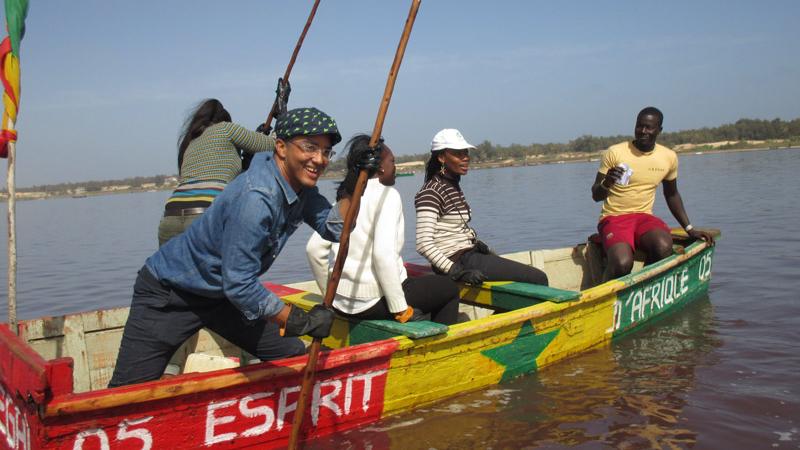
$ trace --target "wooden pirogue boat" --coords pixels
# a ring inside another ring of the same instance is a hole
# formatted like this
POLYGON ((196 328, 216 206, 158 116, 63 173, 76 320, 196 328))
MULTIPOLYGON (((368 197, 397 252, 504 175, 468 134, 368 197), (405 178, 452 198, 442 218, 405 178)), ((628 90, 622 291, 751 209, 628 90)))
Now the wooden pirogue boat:
MULTIPOLYGON (((402 324, 388 321, 336 321, 331 336, 323 342, 332 350, 322 352, 309 415, 303 422, 306 439, 349 429, 471 390, 499 383, 607 343, 691 302, 708 289, 714 249, 703 242, 692 242, 675 230, 676 252, 669 258, 644 268, 639 261, 632 274, 601 284, 604 257, 595 243, 559 249, 518 252, 505 256, 544 269, 554 287, 547 288, 519 283, 497 282, 462 289, 463 305, 476 305, 484 317, 449 326, 426 322, 402 324)), ((227 448, 257 446, 267 448, 286 446, 306 357, 180 375, 172 378, 113 389, 104 388, 112 372, 128 308, 121 308, 20 322, 20 337, 13 334, 6 324, 0 327, 0 447, 18 449, 227 448)), ((181 351, 247 359, 241 351, 217 336, 201 330, 181 351)), ((287 286, 268 285, 287 301, 308 308, 321 297, 312 292, 313 282, 287 286)), ((429 269, 419 266, 408 266, 413 276, 429 269)))

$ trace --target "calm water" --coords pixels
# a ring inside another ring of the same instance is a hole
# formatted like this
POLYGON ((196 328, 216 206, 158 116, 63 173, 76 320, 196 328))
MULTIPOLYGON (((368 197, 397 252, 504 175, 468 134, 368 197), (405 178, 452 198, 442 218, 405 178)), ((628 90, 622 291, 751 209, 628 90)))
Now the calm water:
MULTIPOLYGON (((465 395, 320 442, 316 447, 417 449, 614 447, 630 449, 663 448, 800 448, 800 209, 800 150, 682 156, 679 187, 694 225, 719 227, 723 232, 716 255, 709 297, 653 327, 620 341, 610 348, 589 353, 503 385, 465 395)), ((167 192, 18 202, 18 315, 21 319, 129 304, 135 272, 156 248, 156 228, 167 192)), ((575 244, 593 232, 600 206, 590 199, 589 186, 597 170, 597 162, 473 171, 462 184, 477 217, 473 223, 481 237, 502 253, 528 248, 552 248, 575 244)), ((278 283, 310 279, 303 252, 310 230, 300 228, 265 279, 278 283)), ((408 239, 413 236, 413 195, 423 180, 418 176, 398 178, 398 187, 405 201, 408 239)), ((659 193, 655 212, 674 224, 659 193)), ((407 260, 421 262, 410 241, 403 252, 407 260)), ((331 195, 334 183, 323 182, 322 189, 331 195)), ((5 255, 0 270, 6 272, 5 255)))

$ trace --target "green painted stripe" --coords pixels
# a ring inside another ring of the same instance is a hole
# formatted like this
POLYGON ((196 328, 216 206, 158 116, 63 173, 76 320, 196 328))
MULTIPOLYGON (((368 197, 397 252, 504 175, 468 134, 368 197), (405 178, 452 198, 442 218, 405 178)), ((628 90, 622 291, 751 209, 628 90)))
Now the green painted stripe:
MULTIPOLYGON (((710 247, 703 250, 688 260, 679 265, 624 289, 617 293, 617 300, 614 307, 613 334, 614 339, 630 333, 663 317, 681 309, 689 303, 700 297, 707 291, 711 275, 713 260, 714 248, 710 247)), ((625 281, 632 282, 632 278, 625 281)), ((660 262, 655 265, 664 263, 660 262)))

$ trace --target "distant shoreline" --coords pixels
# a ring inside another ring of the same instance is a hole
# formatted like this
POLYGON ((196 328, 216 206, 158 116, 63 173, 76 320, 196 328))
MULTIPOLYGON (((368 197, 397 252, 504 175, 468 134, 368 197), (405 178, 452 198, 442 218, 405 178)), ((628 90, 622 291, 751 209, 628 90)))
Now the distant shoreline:
MULTIPOLYGON (((476 162, 471 164, 471 170, 476 170, 510 167, 537 166, 541 165, 599 161, 604 150, 592 153, 564 153, 552 156, 540 155, 523 158, 511 158, 500 161, 476 162)), ((116 188, 116 186, 107 186, 108 190, 96 191, 86 191, 67 193, 57 192, 17 192, 17 201, 35 200, 59 198, 80 198, 109 195, 136 193, 170 191, 175 188, 175 184, 156 186, 116 188)), ((698 144, 693 146, 675 149, 680 156, 688 156, 708 154, 733 153, 777 150, 800 150, 800 147, 784 147, 772 148, 768 147, 754 148, 709 148, 710 144, 698 144)), ((424 171, 425 161, 412 161, 398 164, 398 172, 415 173, 424 171)), ((322 179, 341 179, 344 175, 344 171, 336 171, 324 174, 322 179)), ((2 193, 2 202, 7 201, 7 194, 2 193)))
MULTIPOLYGON (((599 161, 605 149, 594 153, 568 153, 549 158, 545 157, 512 158, 501 161, 475 162, 470 162, 470 170, 491 169, 497 168, 533 166, 552 164, 558 164, 599 161)), ((800 150, 800 146, 794 146, 773 148, 765 147, 758 148, 712 149, 703 148, 700 144, 695 147, 675 151, 681 156, 689 156, 709 154, 732 153, 778 150, 800 150)), ((425 161, 415 161, 398 164, 398 171, 417 173, 424 171, 425 161)), ((344 175, 343 170, 326 174, 321 178, 326 179, 341 179, 344 175)))

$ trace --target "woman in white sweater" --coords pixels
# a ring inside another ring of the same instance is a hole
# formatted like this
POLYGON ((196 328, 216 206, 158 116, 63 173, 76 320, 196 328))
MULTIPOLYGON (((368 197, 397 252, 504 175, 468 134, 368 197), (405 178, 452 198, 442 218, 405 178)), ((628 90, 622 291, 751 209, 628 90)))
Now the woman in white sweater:
MULTIPOLYGON (((390 148, 381 142, 382 154, 380 167, 375 173, 371 173, 360 205, 355 227, 351 233, 348 254, 333 303, 334 309, 340 314, 361 319, 379 319, 403 322, 422 319, 426 314, 431 314, 431 320, 446 324, 457 323, 459 299, 457 285, 446 276, 432 275, 409 278, 400 255, 404 242, 404 219, 401 199, 397 190, 391 187, 395 183, 396 171, 393 155, 390 148)), ((316 232, 308 242, 306 250, 310 265, 321 291, 326 289, 329 272, 339 248, 338 244, 325 241, 316 232)), ((369 150, 369 135, 357 135, 348 142, 348 173, 337 189, 337 201, 349 198, 353 193, 358 174, 355 164, 363 153, 369 150)))

